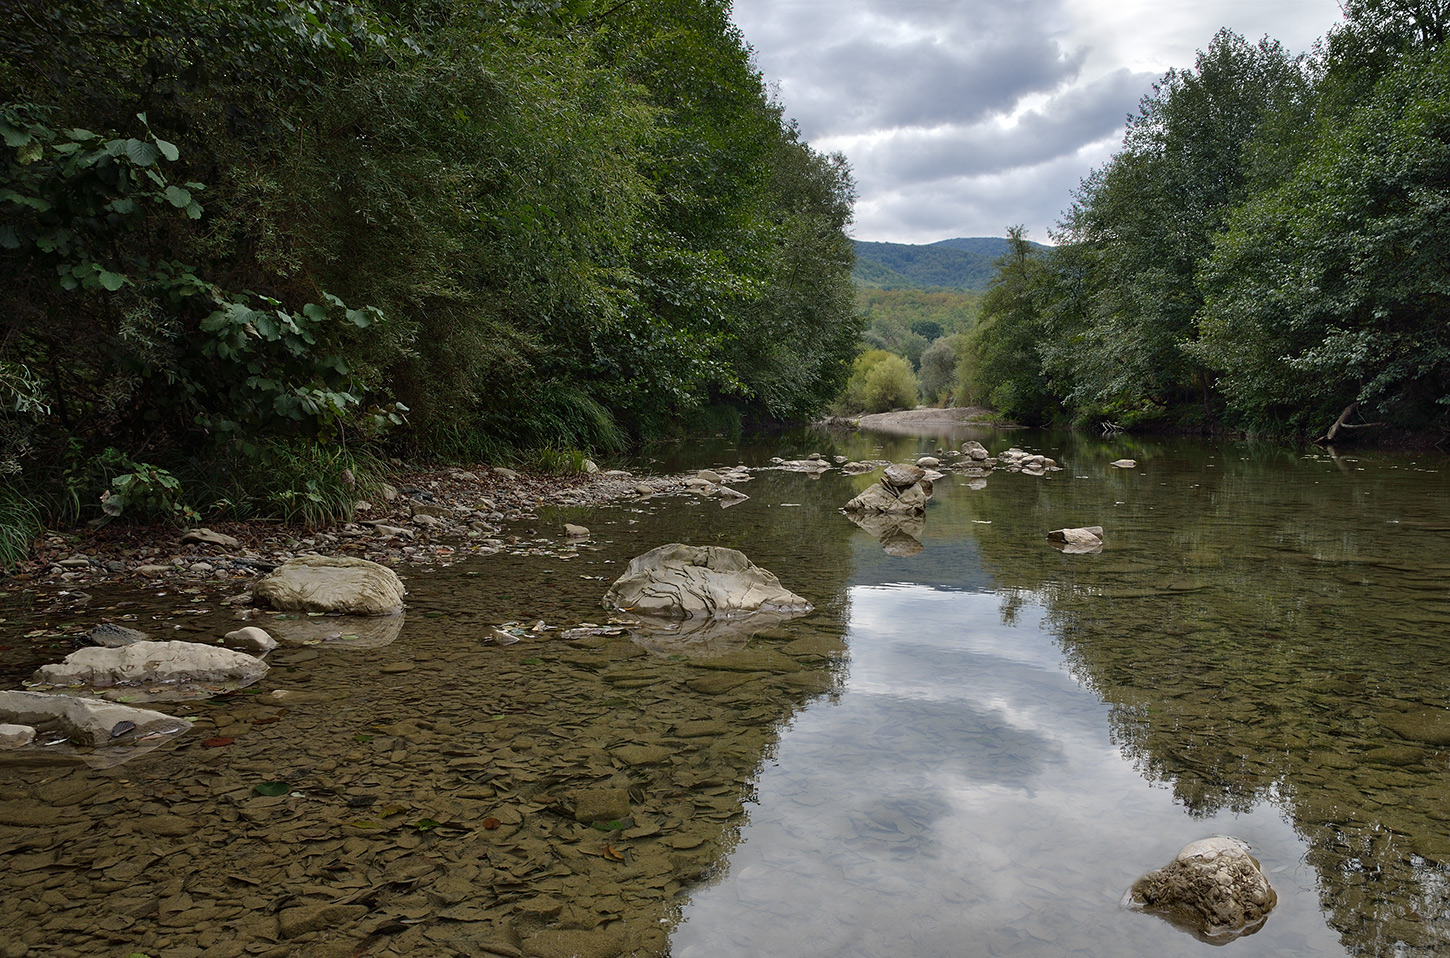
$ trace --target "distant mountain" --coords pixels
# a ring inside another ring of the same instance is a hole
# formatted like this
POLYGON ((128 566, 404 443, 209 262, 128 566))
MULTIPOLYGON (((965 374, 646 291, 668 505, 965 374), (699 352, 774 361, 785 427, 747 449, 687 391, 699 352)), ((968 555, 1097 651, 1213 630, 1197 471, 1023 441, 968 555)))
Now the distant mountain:
MULTIPOLYGON (((1007 239, 999 237, 952 238, 924 245, 855 241, 857 260, 853 276, 858 285, 881 288, 937 288, 979 291, 985 289, 995 271, 992 263, 1007 251, 1007 239)), ((1043 245, 1034 243, 1034 247, 1045 249, 1043 245)))

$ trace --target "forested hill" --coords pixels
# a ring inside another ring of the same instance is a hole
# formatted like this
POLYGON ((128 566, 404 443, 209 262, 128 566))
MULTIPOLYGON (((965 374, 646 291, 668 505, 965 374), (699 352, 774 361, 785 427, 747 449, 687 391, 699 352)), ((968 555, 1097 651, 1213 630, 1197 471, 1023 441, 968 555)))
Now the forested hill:
POLYGON ((922 245, 853 240, 857 257, 852 279, 860 286, 888 289, 925 289, 929 288, 980 291, 985 289, 994 274, 994 262, 1009 250, 1008 240, 998 237, 974 237, 949 239, 922 245))

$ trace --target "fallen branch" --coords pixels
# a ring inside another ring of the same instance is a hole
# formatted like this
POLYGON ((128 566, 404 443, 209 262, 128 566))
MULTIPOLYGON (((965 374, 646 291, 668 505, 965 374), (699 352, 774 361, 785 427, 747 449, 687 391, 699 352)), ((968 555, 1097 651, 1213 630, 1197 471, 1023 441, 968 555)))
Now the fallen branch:
POLYGON ((1341 430, 1378 427, 1383 426, 1385 423, 1363 423, 1353 424, 1346 421, 1356 413, 1359 407, 1359 402, 1355 401, 1348 405, 1328 430, 1325 435, 1313 441, 1318 445, 1325 445, 1333 442, 1341 430))

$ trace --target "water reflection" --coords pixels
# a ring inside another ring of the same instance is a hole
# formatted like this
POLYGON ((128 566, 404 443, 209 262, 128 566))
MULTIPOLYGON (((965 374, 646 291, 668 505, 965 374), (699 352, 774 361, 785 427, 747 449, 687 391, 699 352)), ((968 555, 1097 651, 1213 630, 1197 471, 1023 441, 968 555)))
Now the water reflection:
POLYGON ((1121 761, 1106 731, 1107 707, 1064 673, 1040 606, 1020 615, 1016 627, 1003 629, 995 596, 907 587, 852 589, 851 673, 838 702, 809 707, 786 733, 773 763, 763 770, 726 878, 694 896, 674 939, 675 956, 751 955, 1180 954, 1203 946, 1167 925, 1119 910, 1117 901, 1140 872, 1165 861, 1188 839, 1229 830, 1253 842, 1262 858, 1283 863, 1271 878, 1278 886, 1298 886, 1299 896, 1279 910, 1252 946, 1263 953, 1340 954, 1296 865, 1302 850, 1296 835, 1272 809, 1196 822, 1186 819, 1164 791, 1152 788, 1121 761))

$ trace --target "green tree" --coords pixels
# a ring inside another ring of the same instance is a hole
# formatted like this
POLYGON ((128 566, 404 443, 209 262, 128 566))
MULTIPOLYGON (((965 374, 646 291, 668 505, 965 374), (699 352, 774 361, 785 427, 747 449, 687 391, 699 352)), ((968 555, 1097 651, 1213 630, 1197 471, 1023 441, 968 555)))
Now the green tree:
POLYGON ((1041 423, 1056 417, 1056 403, 1049 391, 1041 350, 1046 328, 1043 315, 1044 285, 1048 274, 1034 246, 1027 241, 1025 229, 1019 225, 1008 228, 1008 250, 997 262, 997 270, 983 299, 979 321, 967 338, 965 359, 958 364, 958 399, 984 405, 1025 423, 1041 423))
POLYGON ((1258 430, 1322 432, 1348 403, 1359 402, 1368 416, 1418 428, 1446 428, 1450 420, 1450 225, 1444 213, 1450 192, 1450 48, 1405 55, 1343 123, 1324 126, 1303 162, 1283 184, 1236 209, 1203 274, 1205 299, 1199 355, 1219 372, 1221 386, 1239 423, 1258 430))
POLYGON ((1194 277, 1230 210, 1247 196, 1245 150, 1266 118, 1292 112, 1308 92, 1308 79, 1302 63, 1268 38, 1255 45, 1224 29, 1198 57, 1193 70, 1170 70, 1129 121, 1123 151, 1084 181, 1064 219, 1060 240, 1087 247, 1089 270, 1078 328, 1072 330, 1080 358, 1071 368, 1074 406, 1108 412, 1147 404, 1166 407, 1194 400, 1211 407, 1212 377, 1184 346, 1197 339, 1196 318, 1202 301, 1194 277))

